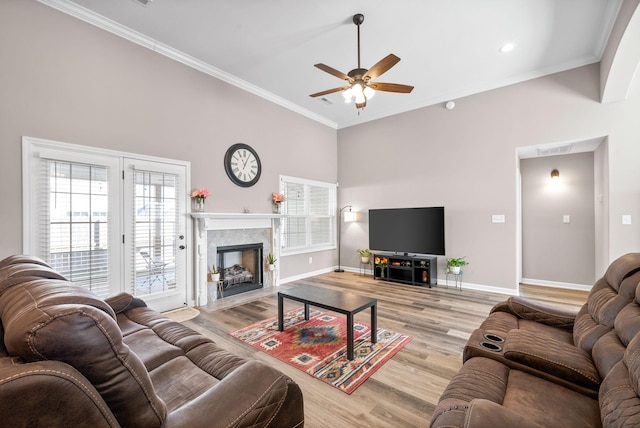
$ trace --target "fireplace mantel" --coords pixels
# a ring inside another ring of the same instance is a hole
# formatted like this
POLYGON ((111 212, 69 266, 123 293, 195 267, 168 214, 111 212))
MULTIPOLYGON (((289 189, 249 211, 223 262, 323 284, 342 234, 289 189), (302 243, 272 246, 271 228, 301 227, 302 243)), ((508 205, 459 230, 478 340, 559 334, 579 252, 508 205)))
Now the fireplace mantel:
MULTIPOLYGON (((212 230, 259 229, 271 229, 271 248, 264 251, 272 251, 276 259, 280 259, 279 248, 279 238, 280 220, 286 216, 281 214, 271 213, 224 213, 194 212, 190 214, 195 223, 194 231, 195 235, 195 271, 197 299, 197 305, 202 306, 208 304, 207 273, 207 254, 208 248, 207 231, 212 230)), ((279 276, 279 268, 273 274, 273 286, 277 285, 279 276)))

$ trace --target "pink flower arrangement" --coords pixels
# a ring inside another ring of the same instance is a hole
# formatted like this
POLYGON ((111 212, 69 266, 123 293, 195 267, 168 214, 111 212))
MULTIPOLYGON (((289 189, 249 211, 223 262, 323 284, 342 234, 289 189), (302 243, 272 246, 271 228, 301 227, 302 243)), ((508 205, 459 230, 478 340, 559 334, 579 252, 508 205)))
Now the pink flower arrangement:
POLYGON ((210 196, 210 192, 207 189, 203 188, 202 189, 198 189, 193 191, 191 195, 192 198, 203 201, 207 198, 206 197, 210 196))
POLYGON ((277 205, 285 201, 285 198, 283 194, 277 193, 273 193, 272 196, 272 200, 275 205, 277 205))

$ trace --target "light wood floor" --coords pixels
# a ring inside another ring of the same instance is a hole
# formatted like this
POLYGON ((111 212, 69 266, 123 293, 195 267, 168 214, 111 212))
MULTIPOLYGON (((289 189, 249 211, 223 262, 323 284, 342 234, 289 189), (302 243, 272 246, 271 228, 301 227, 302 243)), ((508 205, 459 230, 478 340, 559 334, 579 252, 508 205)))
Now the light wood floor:
MULTIPOLYGON (((249 358, 263 361, 277 368, 295 380, 300 386, 304 394, 306 427, 427 427, 441 393, 462 364, 462 350, 469 335, 485 318, 494 304, 507 298, 507 296, 464 289, 460 290, 440 285, 431 289, 386 282, 375 281, 370 277, 348 272, 336 273, 332 272, 281 286, 281 289, 307 284, 376 297, 378 301, 378 327, 412 335, 413 340, 374 374, 352 394, 348 395, 229 336, 228 333, 252 323, 277 314, 277 298, 273 289, 261 290, 227 298, 199 308, 201 315, 184 323, 211 338, 230 352, 249 358)), ((586 300, 588 293, 522 285, 520 294, 566 307, 579 308, 586 300)), ((370 311, 366 310, 356 316, 358 321, 369 322, 370 311)), ((285 299, 285 309, 291 309, 300 305, 285 299)))

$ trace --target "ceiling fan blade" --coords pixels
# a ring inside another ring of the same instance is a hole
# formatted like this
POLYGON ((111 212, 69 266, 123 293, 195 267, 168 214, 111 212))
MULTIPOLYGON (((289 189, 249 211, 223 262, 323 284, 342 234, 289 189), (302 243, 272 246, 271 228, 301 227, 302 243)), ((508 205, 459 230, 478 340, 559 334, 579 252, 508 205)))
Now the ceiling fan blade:
POLYGON ((345 86, 343 87, 335 88, 327 90, 313 94, 310 95, 310 97, 316 97, 328 94, 345 90, 351 87, 349 86, 345 86))
POLYGON ((400 84, 390 83, 373 82, 368 85, 375 90, 388 92, 409 93, 415 88, 412 86, 400 84))
POLYGON ((389 55, 381 60, 370 68, 367 72, 363 78, 365 81, 369 80, 373 80, 387 71, 400 61, 400 58, 393 54, 389 54, 389 55))
POLYGON ((351 84, 353 79, 347 75, 333 68, 321 63, 313 65, 316 67, 323 71, 324 71, 341 79, 349 81, 351 84))

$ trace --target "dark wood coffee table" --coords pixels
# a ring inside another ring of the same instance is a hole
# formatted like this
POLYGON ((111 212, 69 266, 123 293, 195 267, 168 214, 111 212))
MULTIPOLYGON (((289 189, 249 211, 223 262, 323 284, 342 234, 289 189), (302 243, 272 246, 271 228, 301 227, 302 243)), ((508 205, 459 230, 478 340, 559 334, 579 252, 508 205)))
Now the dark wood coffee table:
POLYGON ((308 285, 303 285, 284 291, 278 292, 278 325, 279 331, 284 331, 284 321, 283 304, 284 298, 300 302, 304 304, 305 320, 309 320, 309 307, 310 305, 346 315, 347 319, 347 357, 350 361, 354 359, 354 315, 359 312, 367 308, 371 308, 371 343, 377 343, 377 299, 362 296, 308 285))

